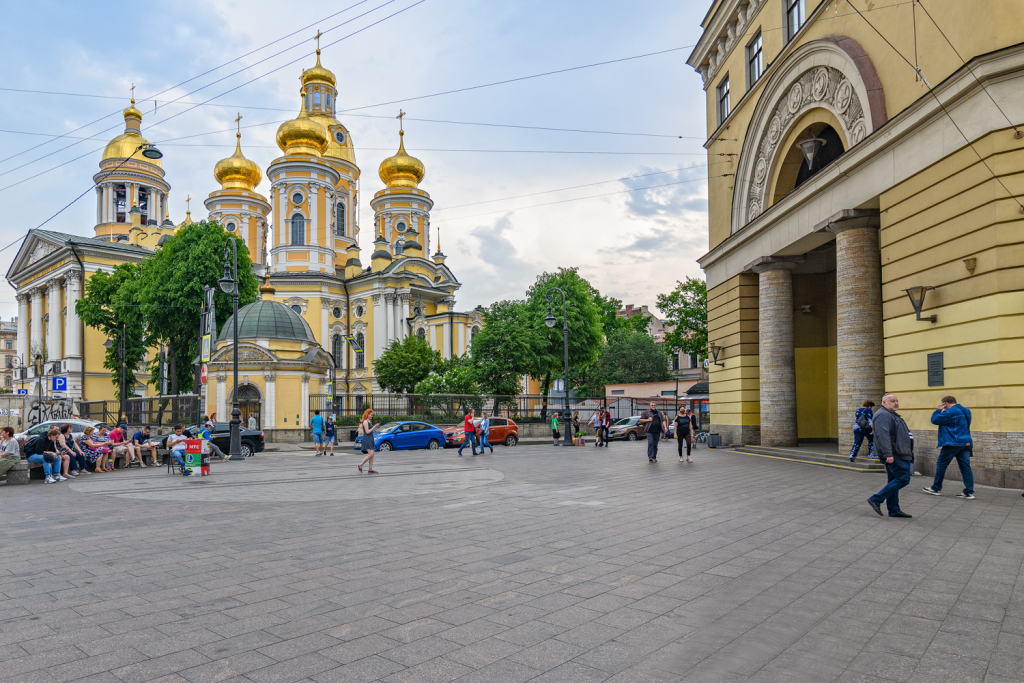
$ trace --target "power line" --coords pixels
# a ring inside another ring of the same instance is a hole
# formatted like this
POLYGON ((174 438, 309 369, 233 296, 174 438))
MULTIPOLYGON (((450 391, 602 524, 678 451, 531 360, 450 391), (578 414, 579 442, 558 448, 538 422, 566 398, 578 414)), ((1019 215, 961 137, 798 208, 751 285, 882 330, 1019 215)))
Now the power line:
MULTIPOLYGON (((429 152, 487 153, 497 154, 502 153, 535 154, 570 154, 593 155, 639 155, 662 156, 706 156, 708 152, 673 152, 651 151, 614 151, 592 150, 561 150, 499 149, 482 149, 462 148, 458 149, 432 148, 417 148, 416 153, 429 152)), ((168 144, 160 142, 159 145, 166 147, 179 147, 198 148, 213 147, 226 149, 235 147, 229 144, 199 143, 195 144, 168 144)), ((375 148, 369 147, 354 147, 354 151, 394 151, 394 147, 375 148)), ((277 145, 247 145, 247 149, 276 149, 277 145)), ((737 156, 732 153, 719 153, 712 156, 737 156)))
MULTIPOLYGON (((327 16, 317 22, 304 27, 222 64, 166 89, 148 98, 139 101, 144 102, 153 100, 163 94, 239 60, 262 50, 271 45, 286 39, 315 25, 321 21, 325 21, 349 10, 370 0, 361 0, 351 6, 327 16)), ((119 109, 67 133, 73 133, 88 127, 108 117, 116 114, 119 109)), ((44 145, 52 141, 47 141, 1 160, 1 163, 44 145)), ((24 89, 6 88, 0 88, 2 90, 17 92, 43 93, 47 91, 37 91, 24 89)), ((89 97, 98 97, 71 93, 49 93, 66 96, 89 97)), ((123 97, 105 96, 98 96, 108 99, 119 99, 123 101, 123 97)), ((105 131, 101 131, 98 135, 105 131)))
POLYGON ((988 90, 976 75, 971 67, 967 62, 960 54, 942 29, 937 23, 924 5, 921 0, 917 0, 919 4, 935 27, 943 37, 954 53, 989 98, 992 103, 1004 117, 1009 125, 1014 129, 1015 135, 1018 139, 1024 136, 1024 132, 1022 132, 1018 126, 1014 124, 1003 109, 999 105, 988 90))
POLYGON ((554 205, 622 194, 679 185, 694 182, 705 181, 711 178, 718 178, 731 176, 735 174, 728 173, 715 176, 710 176, 707 178, 697 178, 650 186, 629 189, 588 196, 555 201, 504 210, 500 210, 465 216, 446 218, 445 222, 496 214, 502 214, 513 213, 520 210, 554 205))
POLYGON ((1024 214, 1024 205, 1007 187, 1000 177, 996 175, 988 163, 981 155, 951 115, 919 68, 910 62, 860 11, 851 1, 849 5, 864 21, 893 51, 917 73, 921 75, 923 82, 939 107, 963 138, 966 143, 976 155, 980 161, 1013 201, 1018 204, 1020 211, 1024 214))

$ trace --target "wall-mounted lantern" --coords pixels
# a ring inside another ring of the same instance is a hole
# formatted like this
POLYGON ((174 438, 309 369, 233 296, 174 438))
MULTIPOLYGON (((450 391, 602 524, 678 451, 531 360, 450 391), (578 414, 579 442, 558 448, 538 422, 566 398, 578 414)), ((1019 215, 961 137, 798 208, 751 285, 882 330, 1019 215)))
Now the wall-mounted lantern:
POLYGON ((903 290, 907 293, 915 312, 917 321, 926 321, 934 323, 938 320, 936 314, 926 317, 922 317, 921 313, 927 291, 934 289, 933 287, 925 286, 918 286, 903 290))
POLYGON ((721 347, 713 343, 711 343, 709 347, 710 352, 712 355, 714 365, 720 366, 724 367, 724 363, 718 362, 719 354, 725 350, 721 347))

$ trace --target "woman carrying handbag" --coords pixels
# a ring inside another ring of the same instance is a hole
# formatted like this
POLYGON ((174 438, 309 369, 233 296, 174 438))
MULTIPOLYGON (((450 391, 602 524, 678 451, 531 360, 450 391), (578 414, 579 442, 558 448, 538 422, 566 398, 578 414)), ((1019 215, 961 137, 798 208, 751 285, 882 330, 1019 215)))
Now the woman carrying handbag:
POLYGON ((375 454, 375 442, 373 434, 374 426, 372 422, 373 410, 369 408, 364 411, 360 424, 360 430, 362 437, 362 452, 367 454, 357 468, 361 474, 363 471, 363 465, 368 463, 368 473, 373 474, 378 473, 373 468, 373 461, 375 454))

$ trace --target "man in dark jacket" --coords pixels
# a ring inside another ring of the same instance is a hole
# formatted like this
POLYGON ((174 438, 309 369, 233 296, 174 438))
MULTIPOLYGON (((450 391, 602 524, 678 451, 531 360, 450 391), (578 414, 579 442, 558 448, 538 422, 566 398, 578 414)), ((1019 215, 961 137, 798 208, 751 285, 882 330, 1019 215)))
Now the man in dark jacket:
POLYGON ((955 459, 961 472, 964 489, 957 497, 974 499, 973 482, 973 475, 970 462, 973 446, 970 427, 972 417, 970 410, 958 404, 954 396, 944 396, 931 418, 931 423, 938 426, 938 445, 940 452, 937 461, 934 481, 932 485, 923 489, 925 493, 940 496, 945 473, 949 464, 955 459))
POLYGON ((881 516, 881 503, 885 500, 890 517, 909 518, 913 516, 900 510, 898 491, 909 484, 912 475, 913 451, 913 441, 907 424, 896 411, 899 406, 897 397, 893 394, 888 394, 882 398, 882 407, 874 417, 873 424, 875 439, 875 451, 881 462, 885 464, 888 482, 880 491, 868 499, 868 503, 875 512, 881 516))
POLYGON ((658 445, 662 435, 667 434, 668 430, 668 421, 664 413, 658 410, 656 402, 650 402, 650 410, 643 412, 639 421, 640 424, 645 424, 645 428, 648 445, 647 454, 650 462, 657 462, 658 445))

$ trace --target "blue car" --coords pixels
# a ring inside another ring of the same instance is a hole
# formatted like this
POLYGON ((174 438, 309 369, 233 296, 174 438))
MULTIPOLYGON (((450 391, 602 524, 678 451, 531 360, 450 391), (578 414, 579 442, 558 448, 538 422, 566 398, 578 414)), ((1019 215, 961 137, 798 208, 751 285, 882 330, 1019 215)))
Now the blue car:
MULTIPOLYGON (((389 422, 379 426, 374 430, 375 450, 384 452, 393 450, 414 449, 423 449, 436 450, 442 448, 445 443, 445 437, 440 428, 426 423, 413 421, 404 421, 400 422, 389 422)), ((363 436, 359 435, 355 441, 355 450, 362 450, 362 442, 363 436)))

